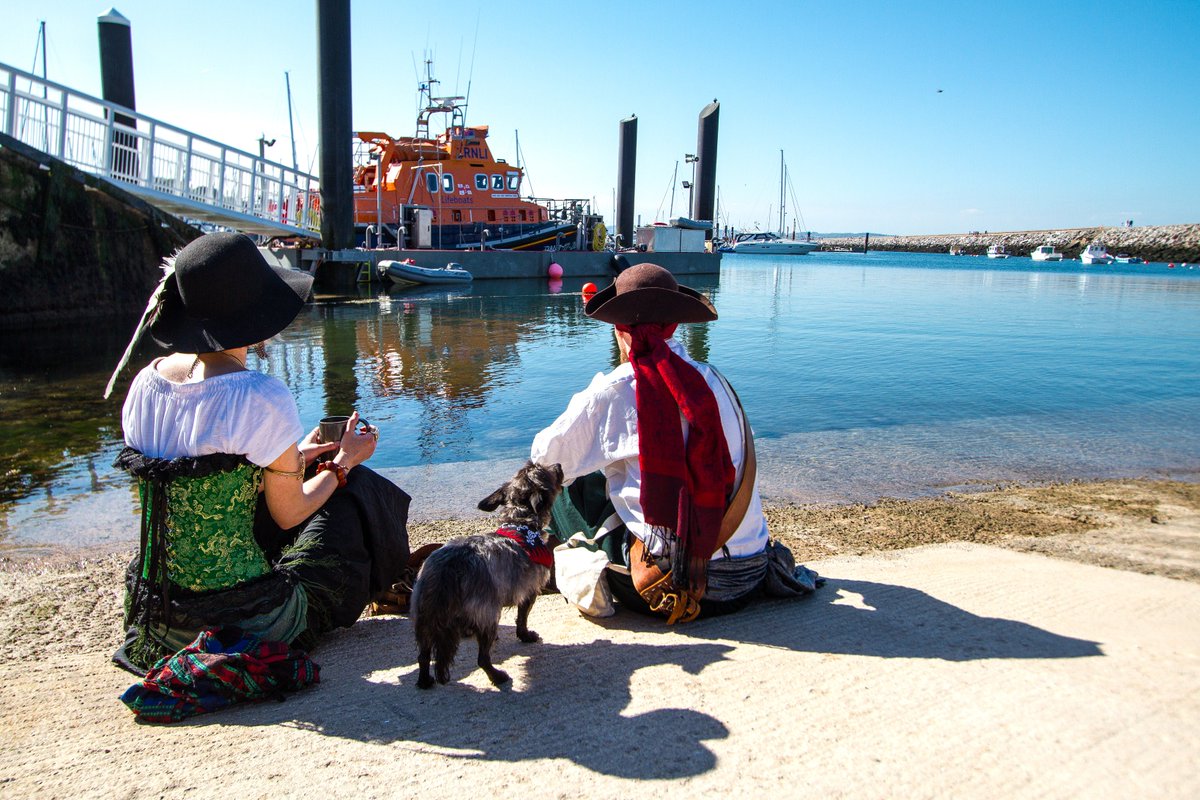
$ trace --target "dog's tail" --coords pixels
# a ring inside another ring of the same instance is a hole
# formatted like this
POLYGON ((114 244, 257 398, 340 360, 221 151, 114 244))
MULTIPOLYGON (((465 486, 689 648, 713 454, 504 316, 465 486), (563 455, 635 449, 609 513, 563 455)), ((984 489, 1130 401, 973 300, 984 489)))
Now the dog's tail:
POLYGON ((490 588, 485 566, 472 551, 451 548, 433 553, 423 566, 415 586, 412 601, 413 622, 416 641, 420 652, 431 653, 436 664, 435 675, 439 682, 446 683, 462 637, 474 635, 476 628, 470 609, 474 595, 483 587, 490 588))
POLYGON ((460 602, 447 584, 445 575, 431 574, 418 581, 411 599, 411 610, 416 640, 419 650, 432 653, 438 663, 443 663, 448 667, 454 660, 462 633, 457 607, 460 602))

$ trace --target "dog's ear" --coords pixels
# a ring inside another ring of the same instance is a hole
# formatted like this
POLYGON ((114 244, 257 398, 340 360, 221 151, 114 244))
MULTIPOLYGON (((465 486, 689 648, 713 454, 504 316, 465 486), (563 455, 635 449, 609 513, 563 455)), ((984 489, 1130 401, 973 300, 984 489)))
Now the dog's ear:
POLYGON ((507 485, 504 485, 478 503, 478 508, 483 511, 493 511, 505 503, 507 485))

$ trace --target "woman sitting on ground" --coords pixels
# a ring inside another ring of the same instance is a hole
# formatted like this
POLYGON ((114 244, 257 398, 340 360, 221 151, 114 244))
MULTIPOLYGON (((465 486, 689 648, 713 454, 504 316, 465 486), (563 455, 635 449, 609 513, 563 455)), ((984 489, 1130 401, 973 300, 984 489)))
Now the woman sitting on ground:
POLYGON ((127 639, 113 661, 138 673, 189 644, 203 630, 231 624, 260 639, 312 647, 320 636, 335 627, 352 625, 373 597, 386 591, 405 569, 409 554, 406 524, 409 497, 395 485, 361 465, 374 453, 379 431, 360 422, 355 411, 340 442, 319 444, 316 429, 304 435, 295 401, 282 381, 246 367, 249 348, 265 358, 263 343, 289 325, 307 301, 313 279, 303 272, 270 268, 252 241, 239 234, 218 233, 200 237, 178 253, 153 298, 126 355, 132 351, 146 326, 156 343, 175 352, 151 362, 134 378, 123 407, 122 423, 126 446, 115 463, 138 478, 142 507, 141 542, 127 578, 126 613, 127 639))

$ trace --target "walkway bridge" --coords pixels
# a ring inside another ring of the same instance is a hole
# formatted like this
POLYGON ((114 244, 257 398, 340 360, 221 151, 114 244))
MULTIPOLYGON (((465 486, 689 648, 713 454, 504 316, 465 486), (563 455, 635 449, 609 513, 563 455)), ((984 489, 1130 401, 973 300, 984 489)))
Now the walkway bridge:
POLYGON ((103 177, 156 206, 182 217, 259 235, 320 238, 320 203, 317 177, 159 121, 122 106, 87 95, 0 63, 0 131, 86 172, 103 177))

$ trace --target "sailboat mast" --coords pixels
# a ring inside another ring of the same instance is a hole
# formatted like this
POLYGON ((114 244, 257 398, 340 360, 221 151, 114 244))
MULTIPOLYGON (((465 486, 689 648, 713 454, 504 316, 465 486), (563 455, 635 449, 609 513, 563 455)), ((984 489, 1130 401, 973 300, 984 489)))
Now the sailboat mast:
POLYGON ((289 121, 289 136, 291 141, 291 145, 293 162, 293 169, 298 170, 298 164, 296 152, 296 144, 294 136, 294 129, 292 107, 292 101, 290 87, 290 79, 288 71, 285 71, 285 81, 287 97, 289 121))
MULTIPOLYGON (((42 61, 42 76, 44 80, 48 78, 46 56, 46 45, 45 22, 44 20, 39 23, 39 31, 40 49, 42 61)), ((47 88, 43 87, 44 97, 47 88)), ((35 62, 36 60, 36 52, 35 54, 35 62)))
POLYGON ((784 235, 785 202, 784 189, 784 154, 781 148, 780 155, 780 218, 779 226, 780 236, 784 235))
POLYGON ((678 164, 678 160, 676 160, 671 185, 671 199, 668 220, 673 216, 673 207, 675 192, 675 187, 677 176, 678 164))

